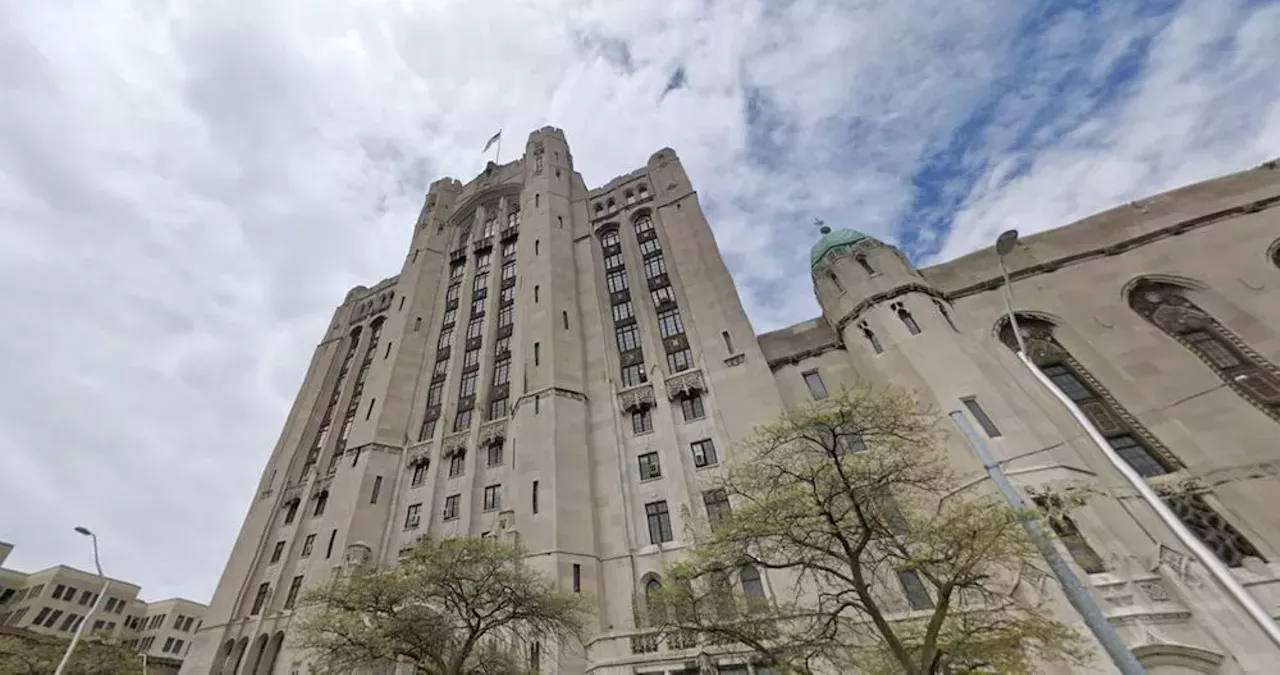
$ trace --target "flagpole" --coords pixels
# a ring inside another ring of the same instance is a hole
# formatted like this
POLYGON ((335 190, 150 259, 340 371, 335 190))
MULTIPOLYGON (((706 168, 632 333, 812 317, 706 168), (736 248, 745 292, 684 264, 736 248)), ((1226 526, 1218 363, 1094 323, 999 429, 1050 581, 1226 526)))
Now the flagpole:
POLYGON ((498 136, 497 144, 495 155, 495 164, 500 164, 501 138, 501 129, 499 129, 498 136))

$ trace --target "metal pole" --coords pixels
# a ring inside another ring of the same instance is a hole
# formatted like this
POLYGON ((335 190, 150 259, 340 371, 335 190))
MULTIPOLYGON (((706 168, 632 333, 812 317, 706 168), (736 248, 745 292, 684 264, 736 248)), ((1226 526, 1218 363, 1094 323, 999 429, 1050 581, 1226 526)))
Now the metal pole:
POLYGON ((1014 510, 1018 520, 1057 578, 1069 602, 1082 617, 1086 625, 1101 644, 1121 673, 1125 675, 1143 675, 1146 670, 1129 649, 1089 592, 1061 555, 1052 541, 1045 534, 1040 522, 1028 514, 1027 506, 991 454, 983 439, 977 435, 962 411, 954 411, 948 414, 957 426, 1010 507, 1014 510))
POLYGON ((1003 254, 997 257, 1004 282, 1004 298, 1008 317, 1011 325, 1011 329, 1015 337, 1019 353, 1025 354, 1026 350, 1024 340, 1017 323, 1016 315, 1012 306, 1012 294, 1010 281, 1003 254))
POLYGON ((99 577, 103 582, 102 589, 86 615, 79 624, 53 675, 62 675, 77 644, 84 629, 89 623, 93 615, 102 603, 105 597, 110 583, 104 576, 100 563, 98 545, 96 534, 82 527, 76 527, 77 532, 91 537, 93 544, 95 566, 99 577))
POLYGON ((1025 354, 1020 352, 1017 356, 1034 378, 1052 394, 1067 409, 1105 456, 1178 539, 1208 571, 1220 587, 1240 605, 1276 647, 1280 649, 1280 625, 1244 587, 1235 577, 1227 566, 1190 531, 1151 487, 1129 464, 1120 457, 1078 406, 1049 380, 1039 368, 1029 361, 1025 354))

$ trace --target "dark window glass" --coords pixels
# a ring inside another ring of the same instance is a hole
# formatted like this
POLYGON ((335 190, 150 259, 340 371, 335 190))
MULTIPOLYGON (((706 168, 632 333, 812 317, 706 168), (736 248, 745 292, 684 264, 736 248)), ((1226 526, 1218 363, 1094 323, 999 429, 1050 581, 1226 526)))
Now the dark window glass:
POLYGON ((668 370, 673 374, 692 368, 692 357, 690 349, 684 348, 667 354, 668 370))
POLYGON ((695 393, 680 399, 680 404, 684 422, 690 422, 705 417, 705 412, 702 398, 700 394, 695 393))
POLYGON ((659 313, 658 318, 660 333, 663 338, 671 337, 684 332, 684 328, 682 318, 678 309, 672 308, 659 313))
POLYGON ((651 412, 648 408, 636 411, 632 413, 633 433, 638 434, 648 433, 652 431, 652 419, 651 412))
POLYGON ((803 377, 806 384, 813 399, 817 400, 824 399, 828 396, 828 392, 819 372, 815 370, 803 373, 803 377))
POLYGON ((1107 438, 1108 443, 1117 453, 1123 459, 1141 476, 1150 477, 1162 475, 1169 472, 1139 441, 1128 434, 1107 438))
POLYGON ((661 477, 661 472, 658 453, 653 452, 640 455, 638 459, 641 480, 644 480, 661 477))
POLYGON ((640 385, 647 381, 647 375, 644 368, 644 364, 642 363, 623 367, 621 371, 621 376, 623 387, 632 387, 640 385))
POLYGON ((922 579, 917 571, 913 569, 899 571, 898 576, 907 598, 911 610, 925 610, 934 608, 934 603, 922 579))
POLYGON ((714 445, 712 439, 704 439, 691 443, 691 449, 695 467, 703 467, 717 464, 718 460, 714 445))
POLYGON ((666 501, 657 501, 645 505, 646 514, 651 543, 655 544, 673 541, 673 537, 668 509, 666 501))
POLYGON ((1001 433, 994 423, 975 399, 977 398, 969 397, 961 400, 970 413, 978 422, 988 436, 993 438, 1001 436, 1001 433))

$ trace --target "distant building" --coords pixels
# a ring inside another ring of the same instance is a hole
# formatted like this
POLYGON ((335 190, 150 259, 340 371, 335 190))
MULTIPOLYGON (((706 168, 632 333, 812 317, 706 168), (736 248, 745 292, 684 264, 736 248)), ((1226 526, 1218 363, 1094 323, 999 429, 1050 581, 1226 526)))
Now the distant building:
MULTIPOLYGON (((562 586, 591 595, 595 612, 590 645, 529 645, 547 673, 683 673, 705 650, 725 673, 769 672, 724 647, 658 641, 645 625, 646 594, 721 503, 699 486, 700 477, 715 474, 757 424, 860 378, 909 386, 941 411, 962 410, 984 434, 1016 482, 1024 488, 1084 483, 1105 494, 1057 525, 1065 548, 1151 674, 1256 672, 1277 662, 1273 649, 1142 504, 1120 484, 1117 473, 1017 361, 1005 317, 1000 273, 991 249, 921 270, 897 248, 848 228, 817 234, 808 271, 823 315, 782 330, 755 334, 688 177, 672 149, 655 152, 646 166, 592 190, 583 184, 562 131, 546 127, 530 135, 522 159, 488 167, 467 185, 446 178, 431 185, 398 276, 350 290, 321 339, 232 551, 183 674, 255 675, 308 673, 313 665, 288 642, 297 594, 351 565, 389 566, 421 537, 496 536, 517 540, 530 550, 529 562, 562 586)), ((1269 607, 1280 601, 1280 444, 1280 172, 1270 165, 1159 195, 1027 239, 1008 257, 1030 356, 1093 419, 1119 453, 1157 486, 1191 481, 1195 492, 1172 503, 1175 510, 1269 607)), ((766 570, 742 569, 734 577, 749 594, 783 593, 790 585, 766 570)), ((986 478, 957 434, 948 448, 958 473, 976 484, 986 478)), ((893 586, 883 590, 902 617, 927 600, 893 586)), ((830 219, 857 224, 854 212, 830 219)))
MULTIPOLYGON (((140 586, 109 577, 107 594, 81 635, 111 638, 147 656, 152 675, 177 671, 190 648, 195 631, 199 629, 206 605, 178 598, 149 603, 138 598, 140 586)), ((36 633, 69 638, 83 622, 102 589, 102 580, 94 573, 62 565, 30 573, 24 573, 2 566, 13 548, 12 544, 0 542, 0 626, 28 630, 36 633)))

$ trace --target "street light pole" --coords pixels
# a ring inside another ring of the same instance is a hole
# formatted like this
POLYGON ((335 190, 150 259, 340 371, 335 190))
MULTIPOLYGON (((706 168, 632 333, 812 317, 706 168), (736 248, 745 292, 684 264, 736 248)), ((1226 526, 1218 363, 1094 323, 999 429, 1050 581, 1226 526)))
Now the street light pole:
POLYGON ((1004 258, 1013 249, 1018 237, 1017 230, 1008 230, 997 238, 996 249, 1005 283, 1006 311, 1018 344, 1018 358, 1035 380, 1063 405, 1112 465, 1192 554, 1208 571, 1220 588, 1238 604, 1276 647, 1280 649, 1280 625, 1235 577, 1227 566, 1193 534, 1143 478, 1116 452, 1074 401, 1058 388, 1028 357, 1012 306, 1012 294, 1004 258))
POLYGON ((55 671, 54 675, 62 675, 86 625, 88 625, 93 615, 102 603, 105 597, 109 586, 109 582, 104 575, 100 563, 98 541, 95 533, 81 526, 76 526, 75 531, 79 534, 91 537, 94 551, 94 561, 98 576, 103 582, 100 592, 84 618, 80 622, 60 662, 55 671))

